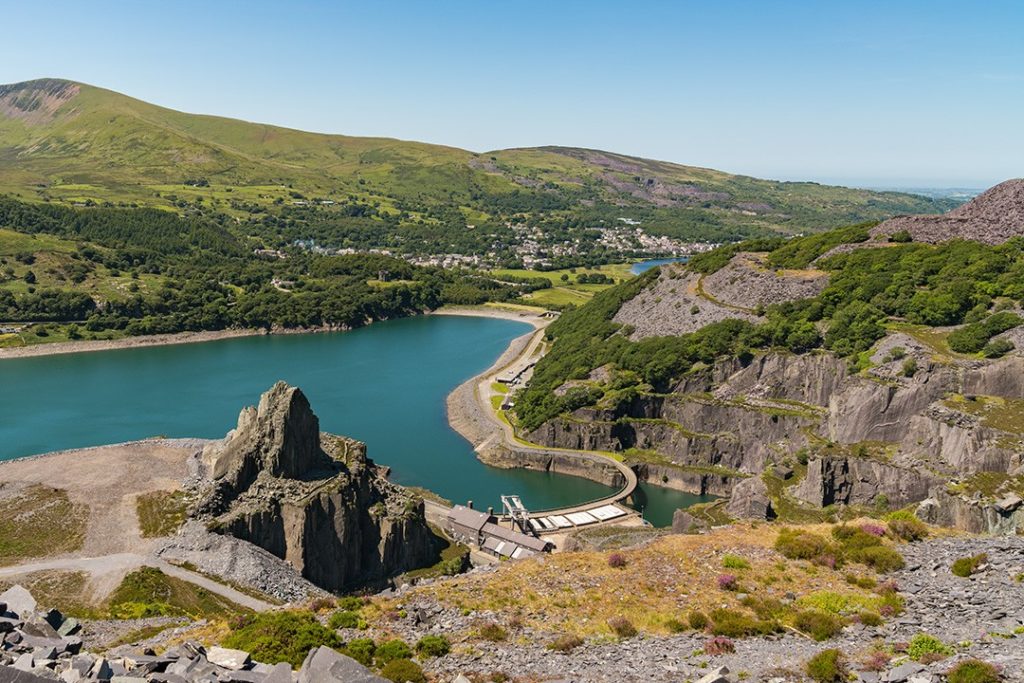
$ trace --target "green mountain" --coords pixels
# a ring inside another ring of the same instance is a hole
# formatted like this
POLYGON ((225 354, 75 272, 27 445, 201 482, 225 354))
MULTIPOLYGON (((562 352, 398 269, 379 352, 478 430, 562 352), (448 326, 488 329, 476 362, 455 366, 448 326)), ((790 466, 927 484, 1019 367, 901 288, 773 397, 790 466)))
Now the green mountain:
POLYGON ((526 217, 552 232, 617 224, 620 217, 638 220, 648 233, 690 240, 722 241, 777 232, 792 234, 906 213, 939 213, 956 203, 893 192, 878 192, 806 183, 778 182, 592 150, 556 147, 502 150, 480 154, 450 147, 389 139, 318 134, 212 116, 188 114, 149 104, 108 90, 55 78, 0 86, 0 191, 25 199, 85 204, 131 204, 166 208, 215 210, 244 221, 278 220, 306 223, 306 229, 281 232, 281 240, 305 236, 341 246, 386 246, 408 251, 450 250, 463 253, 487 251, 495 240, 511 238, 500 232, 513 217, 526 217), (447 227, 464 231, 467 223, 481 233, 470 242, 445 243, 447 227), (441 236, 422 234, 441 229, 441 236))

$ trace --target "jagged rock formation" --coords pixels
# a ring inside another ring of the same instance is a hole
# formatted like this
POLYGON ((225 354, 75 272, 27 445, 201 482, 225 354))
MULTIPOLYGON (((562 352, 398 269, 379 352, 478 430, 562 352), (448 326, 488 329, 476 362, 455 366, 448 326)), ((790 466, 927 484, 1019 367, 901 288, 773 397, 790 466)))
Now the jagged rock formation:
MULTIPOLYGON (((632 463, 640 478, 694 492, 736 496, 730 511, 736 517, 762 516, 761 505, 752 506, 744 486, 753 486, 776 465, 795 466, 798 454, 806 454, 807 470, 785 484, 785 494, 799 503, 822 507, 834 504, 904 506, 924 500, 938 484, 989 471, 1014 475, 1024 472, 1024 427, 996 419, 999 410, 1024 398, 1024 357, 1016 353, 996 361, 937 359, 933 351, 904 334, 894 334, 878 343, 873 358, 877 364, 866 373, 849 375, 845 361, 827 353, 796 354, 768 353, 756 356, 747 364, 729 358, 686 376, 666 395, 641 395, 628 404, 579 408, 571 416, 552 419, 528 435, 532 441, 559 448, 644 452, 650 454, 632 463), (909 378, 901 368, 908 357, 914 359, 918 368, 909 378)), ((932 517, 969 528, 1008 529, 1006 523, 966 523, 964 515, 951 512, 932 517)))
POLYGON ((422 500, 386 480, 386 472, 367 458, 365 444, 347 438, 320 433, 318 420, 301 391, 280 382, 263 395, 258 406, 241 411, 237 428, 202 454, 199 468, 207 480, 193 514, 206 521, 211 529, 248 541, 289 562, 308 580, 327 590, 342 590, 378 582, 397 573, 430 564, 437 560, 437 541, 425 520, 422 500))
POLYGON ((776 516, 764 480, 759 477, 750 477, 735 485, 726 509, 732 517, 740 519, 771 519, 776 516))
POLYGON ((969 202, 945 214, 937 216, 899 216, 883 222, 871 231, 873 239, 885 241, 893 234, 902 231, 908 231, 915 242, 936 243, 957 239, 972 240, 989 244, 1000 244, 1014 237, 1024 235, 1024 178, 1006 181, 990 189, 969 202))

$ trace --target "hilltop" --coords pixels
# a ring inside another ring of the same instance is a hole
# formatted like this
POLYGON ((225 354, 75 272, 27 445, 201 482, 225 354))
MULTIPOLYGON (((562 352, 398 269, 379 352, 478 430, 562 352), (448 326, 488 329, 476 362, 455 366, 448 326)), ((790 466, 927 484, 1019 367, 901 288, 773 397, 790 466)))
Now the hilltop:
POLYGON ((597 243, 598 227, 620 232, 627 249, 637 247, 634 225, 648 234, 688 241, 719 242, 763 234, 812 232, 861 220, 879 220, 903 213, 936 213, 955 206, 955 202, 892 192, 878 192, 806 183, 772 181, 595 150, 549 147, 500 150, 480 154, 456 148, 390 139, 318 134, 218 117, 178 112, 97 87, 57 78, 0 86, 0 190, 31 201, 148 206, 182 211, 217 211, 262 228, 260 235, 284 240, 309 239, 331 247, 382 247, 415 253, 481 254, 531 237, 508 226, 538 227, 552 258, 563 254, 554 245, 597 243))

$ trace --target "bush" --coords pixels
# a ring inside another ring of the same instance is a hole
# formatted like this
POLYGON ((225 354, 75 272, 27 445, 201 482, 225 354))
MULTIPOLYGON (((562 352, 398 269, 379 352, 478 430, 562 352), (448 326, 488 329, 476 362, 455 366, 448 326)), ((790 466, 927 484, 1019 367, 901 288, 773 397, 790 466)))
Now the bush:
POLYGON ((241 627, 229 634, 223 643, 224 647, 247 651, 258 661, 269 664, 287 662, 296 668, 300 667, 309 651, 322 645, 341 650, 342 644, 336 633, 320 624, 310 612, 275 611, 258 614, 245 621, 241 627))
POLYGON ((575 635, 566 634, 559 637, 547 644, 547 649, 558 652, 567 653, 580 646, 584 643, 583 639, 575 635))
POLYGON ((346 628, 350 629, 360 627, 361 621, 359 614, 353 611, 339 610, 332 614, 328 621, 328 627, 334 630, 346 628))
POLYGON ((951 570, 954 575, 965 578, 970 576, 977 572, 980 566, 986 563, 988 558, 986 553, 982 553, 974 556, 959 558, 952 565, 951 570))
POLYGON ((890 532, 897 537, 905 541, 912 542, 924 539, 928 534, 928 528, 922 521, 912 514, 907 512, 902 512, 890 514, 887 524, 890 532))
POLYGON ((364 601, 362 598, 354 596, 345 596, 345 597, 337 599, 337 608, 341 610, 357 612, 364 606, 364 601))
POLYGON ((498 642, 506 640, 508 636, 507 632, 503 627, 496 623, 492 622, 488 622, 480 626, 477 633, 480 638, 493 642, 498 642))
POLYGON ((422 655, 432 657, 440 657, 448 654, 451 650, 450 642, 444 636, 434 635, 425 635, 416 643, 415 650, 422 655))
POLYGON ((749 569, 751 565, 746 559, 740 556, 732 554, 725 554, 723 557, 722 564, 724 568, 731 569, 749 569))
POLYGON ((1002 677, 996 667, 984 661, 974 659, 961 661, 950 670, 947 675, 948 683, 1000 683, 1002 677))
POLYGON ((392 661, 411 658, 413 653, 408 644, 399 639, 393 639, 384 642, 377 646, 375 654, 375 660, 378 666, 384 666, 392 661))
POLYGON ((834 649, 828 649, 817 654, 807 662, 805 669, 808 676, 817 683, 843 683, 846 679, 848 674, 845 659, 841 651, 834 649))
POLYGON ((825 612, 817 610, 801 610, 794 615, 794 627, 820 642, 831 638, 840 633, 843 627, 843 622, 838 618, 825 612))
POLYGON ((629 619, 622 616, 617 616, 609 619, 606 623, 612 631, 620 638, 629 638, 637 635, 637 630, 629 619))
POLYGON ((884 573, 900 569, 905 566, 905 562, 900 553, 892 548, 883 546, 865 548, 854 553, 850 557, 851 561, 862 563, 872 568, 879 573, 884 573))
POLYGON ((886 533, 886 528, 879 524, 873 523, 864 523, 859 527, 862 531, 872 536, 879 537, 883 537, 886 533))
POLYGON ((949 656, 953 654, 953 650, 942 641, 935 637, 925 633, 919 633, 912 638, 907 648, 907 654, 912 660, 919 661, 924 658, 934 661, 935 654, 941 658, 949 656))
POLYGON ((358 638, 348 642, 344 648, 343 653, 367 667, 372 666, 374 655, 376 651, 376 646, 373 640, 368 638, 358 638))
POLYGON ((780 630, 779 624, 773 620, 762 620, 735 610, 721 608, 712 611, 710 615, 711 631, 712 635, 720 635, 734 638, 759 635, 766 635, 780 630))
POLYGON ((690 628, 699 631, 705 630, 708 627, 709 621, 708 617, 702 612, 698 611, 691 611, 688 616, 688 621, 690 628))
POLYGON ((912 356, 903 361, 901 369, 902 375, 909 378, 914 376, 918 370, 918 363, 912 356))
POLYGON ((397 659, 391 661, 381 669, 381 675, 382 677, 394 683, 426 683, 427 679, 421 667, 417 664, 409 659, 397 659))
POLYGON ((780 530, 774 546, 777 551, 788 559, 799 559, 810 560, 827 554, 831 549, 830 544, 822 537, 815 534, 786 527, 780 530))
POLYGON ((608 558, 608 565, 613 568, 622 568, 626 567, 628 563, 626 557, 619 553, 612 553, 608 558))
POLYGON ((735 646, 732 640, 723 636, 715 636, 706 640, 703 649, 704 653, 709 656, 716 656, 735 652, 735 646))
POLYGON ((729 574, 722 574, 717 577, 717 584, 720 590, 734 591, 738 589, 738 582, 736 576, 729 574))
POLYGON ((857 616, 858 619, 864 626, 875 627, 883 625, 883 620, 880 614, 870 611, 862 611, 857 616))

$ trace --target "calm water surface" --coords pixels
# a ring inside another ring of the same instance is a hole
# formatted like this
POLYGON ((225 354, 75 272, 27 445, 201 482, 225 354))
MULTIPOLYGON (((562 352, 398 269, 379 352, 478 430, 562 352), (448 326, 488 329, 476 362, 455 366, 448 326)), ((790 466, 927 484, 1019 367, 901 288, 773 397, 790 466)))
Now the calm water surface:
POLYGON ((683 256, 681 257, 654 259, 638 262, 631 267, 631 272, 635 275, 641 274, 652 268, 671 263, 681 262, 684 263, 689 260, 689 256, 683 256))
MULTIPOLYGON (((370 458, 393 468, 393 481, 428 488, 456 502, 473 499, 478 507, 500 507, 500 494, 519 493, 528 507, 539 509, 578 503, 608 495, 611 489, 586 479, 532 471, 495 469, 479 463, 468 443, 448 426, 444 399, 454 387, 490 366, 512 339, 530 330, 525 323, 487 318, 431 316, 380 323, 348 333, 248 337, 205 343, 85 353, 0 361, 0 460, 50 451, 133 440, 152 436, 220 438, 235 425, 241 407, 257 403, 259 395, 280 378, 304 390, 324 430, 367 441, 370 458)), ((655 486, 646 486, 645 516, 657 525, 669 524, 674 509, 698 502, 698 497, 655 486)))

